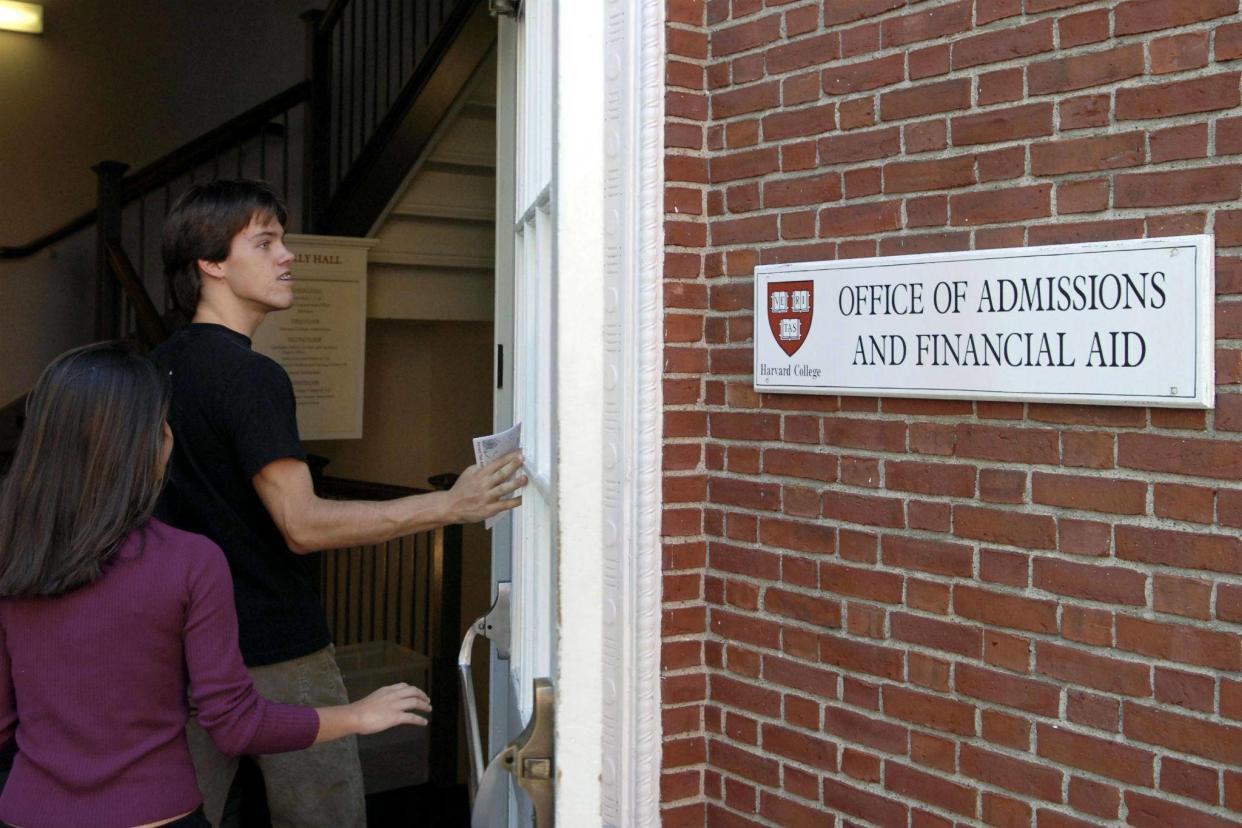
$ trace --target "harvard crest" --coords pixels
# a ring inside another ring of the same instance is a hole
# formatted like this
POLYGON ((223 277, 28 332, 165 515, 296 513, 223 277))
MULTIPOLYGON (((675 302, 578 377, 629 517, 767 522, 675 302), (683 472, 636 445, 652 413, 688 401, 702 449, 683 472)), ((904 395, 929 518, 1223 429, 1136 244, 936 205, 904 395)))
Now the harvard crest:
POLYGON ((814 307, 813 303, 814 281, 808 280, 792 282, 769 282, 767 286, 767 314, 773 336, 786 355, 792 357, 805 341, 811 325, 814 307))

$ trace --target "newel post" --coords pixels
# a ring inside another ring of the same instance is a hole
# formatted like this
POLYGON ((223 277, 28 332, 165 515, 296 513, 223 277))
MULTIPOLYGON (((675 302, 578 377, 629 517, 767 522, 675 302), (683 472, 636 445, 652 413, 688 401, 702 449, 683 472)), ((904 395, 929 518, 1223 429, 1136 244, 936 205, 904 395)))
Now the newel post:
POLYGON ((130 165, 115 161, 103 161, 91 168, 97 175, 98 182, 96 224, 97 235, 96 254, 97 280, 95 302, 95 336, 97 340, 118 338, 120 334, 120 289, 117 279, 113 276, 108 258, 107 245, 109 241, 120 241, 122 232, 122 178, 130 165))

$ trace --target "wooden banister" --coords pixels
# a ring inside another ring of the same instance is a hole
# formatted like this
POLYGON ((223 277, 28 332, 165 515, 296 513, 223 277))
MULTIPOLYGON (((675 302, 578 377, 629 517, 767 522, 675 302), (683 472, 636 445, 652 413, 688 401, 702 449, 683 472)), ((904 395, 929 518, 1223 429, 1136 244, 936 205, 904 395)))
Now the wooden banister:
MULTIPOLYGON (((124 177, 120 183, 120 200, 122 205, 154 192, 213 157, 236 146, 239 135, 248 135, 275 128, 274 120, 307 99, 310 83, 303 81, 235 117, 207 133, 124 177)), ((91 225, 98 217, 98 211, 93 209, 75 218, 56 230, 22 245, 0 246, 0 260, 27 258, 91 225)))

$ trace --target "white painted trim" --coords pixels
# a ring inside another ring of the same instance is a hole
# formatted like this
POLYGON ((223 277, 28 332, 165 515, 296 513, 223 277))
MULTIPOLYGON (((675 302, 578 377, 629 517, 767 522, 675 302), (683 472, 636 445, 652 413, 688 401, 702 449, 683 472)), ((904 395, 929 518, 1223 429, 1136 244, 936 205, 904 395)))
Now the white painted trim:
POLYGON ((659 530, 661 517, 662 359, 663 323, 662 283, 663 251, 664 5, 663 0, 610 0, 604 11, 604 178, 605 188, 604 399, 603 646, 602 821, 609 826, 659 826, 659 780, 662 745, 659 683, 662 564, 659 530))
POLYGON ((554 228, 553 253, 557 275, 554 314, 556 345, 553 386, 556 403, 558 515, 557 561, 556 756, 556 825, 588 828, 601 823, 602 660, 604 567, 601 555, 604 495, 604 397, 603 344, 604 302, 604 67, 603 62, 604 6, 596 2, 567 2, 554 4, 555 54, 553 104, 552 180, 554 228))

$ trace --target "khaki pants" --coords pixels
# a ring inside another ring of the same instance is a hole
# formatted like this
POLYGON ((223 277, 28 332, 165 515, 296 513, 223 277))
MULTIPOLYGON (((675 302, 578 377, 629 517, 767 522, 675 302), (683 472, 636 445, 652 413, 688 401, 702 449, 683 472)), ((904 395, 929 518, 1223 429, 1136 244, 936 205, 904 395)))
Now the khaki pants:
MULTIPOLYGON (((352 736, 301 751, 255 757, 263 773, 273 828, 365 828, 364 790, 356 737, 352 736)), ((320 707, 349 702, 331 646, 304 657, 249 669, 257 690, 269 700, 320 707)), ((237 770, 238 760, 221 754, 193 715, 187 726, 187 735, 207 818, 214 827, 220 825, 229 789, 237 770)))

